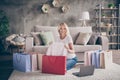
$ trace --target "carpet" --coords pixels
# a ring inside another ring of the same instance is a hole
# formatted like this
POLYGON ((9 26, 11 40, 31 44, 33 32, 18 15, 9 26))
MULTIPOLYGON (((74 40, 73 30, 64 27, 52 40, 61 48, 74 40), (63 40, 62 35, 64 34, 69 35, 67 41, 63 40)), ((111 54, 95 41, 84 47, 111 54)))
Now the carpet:
POLYGON ((110 65, 110 67, 106 69, 95 69, 94 75, 91 76, 77 77, 71 74, 74 72, 78 72, 79 70, 79 66, 76 67, 68 71, 67 72, 65 75, 59 75, 49 74, 45 74, 38 72, 31 72, 27 73, 21 72, 14 70, 8 80, 120 80, 120 65, 113 63, 114 64, 110 65))

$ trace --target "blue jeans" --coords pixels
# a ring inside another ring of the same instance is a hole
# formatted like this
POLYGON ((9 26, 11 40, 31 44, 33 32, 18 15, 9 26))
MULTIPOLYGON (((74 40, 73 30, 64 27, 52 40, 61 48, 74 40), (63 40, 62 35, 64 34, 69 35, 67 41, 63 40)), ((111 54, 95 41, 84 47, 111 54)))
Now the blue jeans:
POLYGON ((66 63, 67 69, 68 70, 72 69, 77 62, 77 57, 75 57, 71 59, 67 59, 67 65, 66 63))

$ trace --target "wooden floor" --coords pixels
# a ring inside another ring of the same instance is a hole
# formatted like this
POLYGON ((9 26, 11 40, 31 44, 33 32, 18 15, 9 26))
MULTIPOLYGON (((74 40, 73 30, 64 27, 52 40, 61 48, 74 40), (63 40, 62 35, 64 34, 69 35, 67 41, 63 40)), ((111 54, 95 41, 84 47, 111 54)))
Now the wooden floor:
MULTIPOLYGON (((8 80, 9 77, 13 70, 13 67, 12 58, 7 60, 3 60, 1 61, 0 59, 0 80, 8 80)), ((120 66, 120 51, 116 50, 114 50, 113 53, 113 62, 119 64, 120 66)))

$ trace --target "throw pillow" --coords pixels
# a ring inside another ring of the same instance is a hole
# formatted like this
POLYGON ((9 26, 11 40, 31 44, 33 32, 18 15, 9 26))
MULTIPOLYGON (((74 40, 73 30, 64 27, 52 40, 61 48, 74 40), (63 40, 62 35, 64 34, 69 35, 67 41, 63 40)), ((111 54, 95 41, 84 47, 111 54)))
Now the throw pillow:
POLYGON ((39 37, 40 32, 31 32, 31 34, 34 39, 34 45, 38 46, 43 44, 43 43, 40 36, 39 37))
POLYGON ((80 45, 86 45, 88 42, 91 36, 91 33, 84 33, 80 32, 75 43, 75 44, 80 45))
POLYGON ((97 40, 100 35, 99 33, 92 33, 92 34, 87 44, 94 45, 95 45, 97 40))
POLYGON ((54 37, 52 32, 50 31, 46 32, 41 32, 40 35, 41 38, 44 44, 44 45, 48 45, 54 42, 54 37))

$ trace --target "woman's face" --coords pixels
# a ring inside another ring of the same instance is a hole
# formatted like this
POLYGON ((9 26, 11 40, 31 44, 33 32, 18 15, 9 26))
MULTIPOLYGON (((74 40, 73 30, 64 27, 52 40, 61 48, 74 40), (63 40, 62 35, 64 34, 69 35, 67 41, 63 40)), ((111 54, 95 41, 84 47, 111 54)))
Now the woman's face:
POLYGON ((63 25, 61 25, 59 30, 59 34, 62 35, 66 35, 67 31, 66 27, 63 25))

